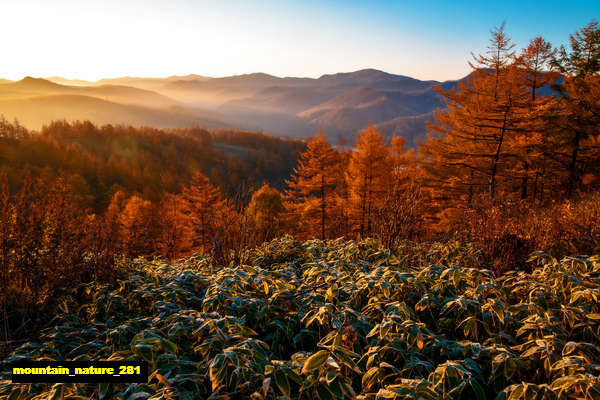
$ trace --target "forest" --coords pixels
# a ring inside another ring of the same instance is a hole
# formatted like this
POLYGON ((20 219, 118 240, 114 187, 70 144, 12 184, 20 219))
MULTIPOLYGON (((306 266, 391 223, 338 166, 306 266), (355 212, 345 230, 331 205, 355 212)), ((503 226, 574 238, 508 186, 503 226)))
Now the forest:
POLYGON ((151 363, 152 379, 147 385, 0 385, 0 395, 12 398, 220 398, 385 399, 422 398, 533 399, 600 398, 600 309, 598 305, 600 260, 600 27, 594 20, 571 35, 569 45, 557 48, 539 36, 517 50, 502 25, 492 30, 487 51, 471 59, 472 73, 455 88, 434 87, 447 106, 436 111, 426 139, 411 149, 400 135, 387 141, 374 124, 363 128, 352 145, 332 145, 322 131, 307 140, 282 139, 258 132, 198 128, 162 129, 55 121, 34 132, 5 120, 0 121, 0 280, 1 355, 9 360, 45 357, 56 360, 141 358, 151 363))

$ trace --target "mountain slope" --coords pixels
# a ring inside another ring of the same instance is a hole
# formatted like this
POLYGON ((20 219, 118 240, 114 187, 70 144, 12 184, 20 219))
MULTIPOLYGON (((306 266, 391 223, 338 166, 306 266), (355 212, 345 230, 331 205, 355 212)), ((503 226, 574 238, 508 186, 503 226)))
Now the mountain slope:
POLYGON ((195 109, 173 106, 161 109, 146 107, 138 105, 121 104, 89 96, 68 94, 56 94, 13 99, 0 99, 0 111, 9 120, 16 118, 22 124, 31 129, 37 129, 53 120, 89 120, 97 124, 122 124, 138 126, 150 126, 158 128, 185 127, 192 125, 198 125, 208 128, 225 128, 231 126, 212 113, 195 109))
POLYGON ((161 94, 148 90, 132 87, 116 85, 84 86, 73 86, 58 84, 47 79, 27 77, 17 82, 0 84, 0 99, 15 99, 35 96, 55 94, 69 94, 96 97, 106 100, 116 102, 156 107, 179 105, 180 103, 161 94))
MULTIPOLYGON (((207 96, 215 103, 220 103, 216 109, 229 120, 253 124, 273 133, 281 135, 311 136, 318 130, 324 130, 333 141, 339 136, 352 140, 358 131, 368 123, 384 126, 387 134, 406 136, 409 145, 424 137, 426 132, 423 115, 431 113, 439 107, 445 108, 443 98, 434 90, 433 85, 439 85, 446 90, 456 86, 457 81, 440 82, 420 80, 370 69, 347 73, 324 75, 317 79, 298 79, 261 76, 250 85, 251 76, 245 76, 243 85, 237 86, 233 83, 236 79, 226 79, 218 85, 214 82, 188 82, 184 84, 187 88, 188 99, 194 99, 190 94, 194 91, 197 100, 209 86, 213 91, 207 96), (409 122, 408 116, 414 116, 417 123, 409 122), (231 91, 227 85, 233 85, 231 91)), ((177 93, 170 93, 173 97, 177 98, 177 93)))
POLYGON ((75 95, 92 97, 110 102, 162 109, 161 117, 151 118, 146 122, 171 120, 179 126, 189 120, 189 113, 184 111, 181 121, 175 121, 170 107, 180 105, 187 109, 205 109, 213 111, 213 120, 217 119, 239 128, 267 131, 274 135, 304 137, 314 135, 317 130, 324 130, 333 141, 340 135, 350 140, 368 123, 376 123, 387 136, 405 136, 410 146, 426 135, 425 122, 437 108, 445 108, 442 96, 435 91, 433 86, 438 85, 447 90, 455 87, 459 81, 425 81, 372 69, 365 69, 360 71, 324 75, 318 78, 279 77, 263 73, 256 73, 217 78, 211 78, 198 75, 174 76, 163 78, 146 78, 126 77, 100 80, 91 82, 54 77, 49 80, 26 78, 18 82, 0 84, 0 99, 13 100, 49 95, 75 95), (171 117, 165 118, 165 113, 171 117))
POLYGON ((432 121, 434 112, 431 112, 423 114, 397 117, 379 124, 378 126, 383 136, 387 138, 391 138, 397 136, 401 136, 405 138, 407 147, 412 148, 416 147, 420 141, 425 138, 427 121, 432 121))
POLYGON ((176 75, 165 78, 129 77, 106 78, 95 81, 82 80, 78 79, 69 79, 57 76, 47 77, 46 79, 52 82, 64 85, 77 86, 90 86, 113 85, 137 87, 142 89, 153 90, 162 86, 167 82, 181 80, 185 81, 190 80, 208 80, 213 78, 211 78, 193 74, 182 76, 176 76, 176 75))
POLYGON ((355 127, 364 126, 370 123, 380 123, 399 116, 409 115, 410 111, 384 93, 370 88, 360 88, 343 93, 328 101, 298 114, 299 117, 318 129, 327 129, 341 132, 354 129, 355 127))
POLYGON ((317 79, 320 85, 328 87, 334 87, 350 89, 360 87, 367 87, 378 90, 392 90, 415 91, 426 90, 430 88, 432 83, 438 83, 434 81, 424 81, 404 76, 391 74, 381 71, 373 69, 366 69, 347 73, 340 73, 328 75, 324 75, 317 79))

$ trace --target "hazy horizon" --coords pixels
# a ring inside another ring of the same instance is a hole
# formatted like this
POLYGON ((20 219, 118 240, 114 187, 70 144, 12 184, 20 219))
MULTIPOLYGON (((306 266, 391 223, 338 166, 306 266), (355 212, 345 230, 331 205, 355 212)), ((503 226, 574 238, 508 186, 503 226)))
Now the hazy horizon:
POLYGON ((370 67, 366 67, 356 70, 340 71, 323 73, 312 76, 306 76, 278 75, 269 73, 262 71, 256 71, 244 73, 218 76, 211 76, 193 72, 177 74, 168 74, 160 76, 154 75, 126 75, 104 76, 97 79, 85 79, 77 76, 53 75, 24 75, 16 79, 10 79, 4 76, 0 76, 0 79, 5 79, 17 82, 26 78, 44 79, 48 80, 54 78, 60 78, 71 81, 82 81, 94 83, 104 80, 110 80, 124 78, 129 78, 134 79, 138 78, 145 79, 166 79, 176 77, 198 76, 203 78, 216 79, 251 75, 264 74, 282 79, 289 78, 314 79, 318 79, 324 76, 339 74, 349 74, 367 70, 372 70, 394 75, 407 77, 417 79, 424 81, 440 81, 440 82, 460 80, 470 73, 468 70, 465 75, 458 76, 453 78, 445 79, 421 79, 405 74, 388 71, 370 67))

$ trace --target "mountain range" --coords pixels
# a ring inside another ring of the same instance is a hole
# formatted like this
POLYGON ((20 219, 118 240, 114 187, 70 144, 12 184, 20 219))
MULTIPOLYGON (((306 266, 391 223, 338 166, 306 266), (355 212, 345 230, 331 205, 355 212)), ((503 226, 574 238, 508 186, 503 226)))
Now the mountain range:
POLYGON ((433 85, 439 85, 446 89, 455 87, 458 81, 425 81, 372 69, 366 69, 354 72, 325 75, 317 78, 278 77, 262 73, 213 78, 197 75, 175 76, 164 78, 147 78, 125 77, 95 81, 73 80, 60 77, 38 78, 27 77, 17 82, 0 80, 0 113, 9 119, 16 118, 29 129, 37 129, 54 119, 88 119, 97 124, 118 124, 145 125, 161 128, 199 125, 209 128, 234 128, 266 131, 274 135, 301 137, 311 136, 321 129, 334 141, 341 140, 351 141, 356 133, 368 123, 377 124, 385 137, 404 136, 409 146, 414 146, 425 134, 425 121, 431 119, 434 111, 444 105, 442 97, 433 89, 433 85))

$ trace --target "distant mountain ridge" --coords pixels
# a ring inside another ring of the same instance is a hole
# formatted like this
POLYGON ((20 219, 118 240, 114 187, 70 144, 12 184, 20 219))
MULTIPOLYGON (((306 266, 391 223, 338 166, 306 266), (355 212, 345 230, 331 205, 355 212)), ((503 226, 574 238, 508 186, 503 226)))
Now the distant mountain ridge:
POLYGON ((182 127, 193 125, 201 125, 208 128, 231 128, 229 124, 221 120, 219 115, 211 111, 185 106, 180 102, 153 91, 129 86, 114 85, 82 86, 64 85, 40 78, 26 77, 19 81, 0 84, 0 113, 9 120, 16 119, 25 126, 31 129, 37 129, 53 120, 89 120, 98 124, 122 124, 138 126, 146 125, 159 128, 182 127))
POLYGON ((305 137, 314 135, 320 129, 334 140, 339 136, 351 141, 358 131, 369 123, 377 124, 387 137, 403 135, 412 146, 425 136, 425 121, 432 118, 433 111, 445 105, 441 96, 433 89, 433 85, 440 85, 446 90, 456 86, 458 81, 426 81, 373 69, 365 69, 360 71, 329 74, 316 78, 279 77, 263 73, 256 73, 214 78, 194 74, 161 78, 123 77, 90 81, 52 77, 45 79, 28 77, 18 82, 0 81, 0 113, 39 125, 42 121, 36 120, 35 114, 49 118, 63 119, 67 115, 79 118, 90 117, 95 123, 106 123, 113 112, 115 121, 127 121, 135 125, 184 126, 192 121, 208 126, 223 126, 266 131, 279 136, 305 137), (68 95, 99 99, 106 103, 82 101, 80 105, 68 95), (92 103, 103 110, 88 110, 92 103), (59 115, 61 103, 64 107, 64 116, 59 115), (36 96, 44 99, 33 100, 36 96))
MULTIPOLYGON (((209 80, 197 85, 192 82, 178 84, 178 90, 187 94, 189 100, 196 101, 206 107, 215 107, 224 118, 239 124, 253 124, 277 134, 288 134, 294 136, 310 136, 321 129, 335 141, 339 135, 350 141, 368 122, 378 125, 387 137, 403 135, 412 147, 426 135, 425 121, 432 119, 432 111, 446 107, 442 97, 432 87, 438 85, 447 90, 457 86, 457 81, 425 81, 372 69, 353 72, 324 75, 318 78, 281 78, 261 75, 259 80, 252 80, 250 76, 245 76, 245 82, 251 81, 253 86, 240 82, 240 77, 220 78, 216 82, 209 80), (206 92, 214 93, 212 99, 226 98, 217 104, 206 103, 206 92), (228 91, 224 88, 229 85, 235 89, 228 91)), ((174 93, 169 93, 173 98, 178 96, 174 93)))

